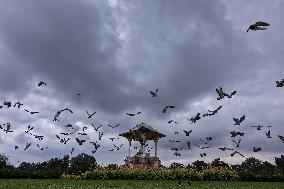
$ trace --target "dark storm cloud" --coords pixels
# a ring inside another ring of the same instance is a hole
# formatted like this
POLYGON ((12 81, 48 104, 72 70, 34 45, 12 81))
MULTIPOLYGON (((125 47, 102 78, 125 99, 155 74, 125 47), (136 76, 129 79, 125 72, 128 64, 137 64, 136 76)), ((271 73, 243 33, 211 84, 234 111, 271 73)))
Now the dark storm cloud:
MULTIPOLYGON (((17 132, 13 134, 9 141, 0 140, 5 146, 3 151, 9 153, 16 143, 24 145, 26 141, 34 140, 20 133, 30 124, 36 128, 35 132, 46 136, 45 142, 53 146, 43 153, 36 152, 36 147, 31 148, 32 152, 21 160, 35 161, 69 153, 71 148, 75 147, 75 153, 84 152, 90 153, 93 147, 89 145, 85 148, 79 148, 74 138, 67 145, 59 144, 54 134, 69 130, 63 127, 69 123, 74 125, 76 131, 81 131, 84 125, 88 126, 88 138, 93 141, 98 140, 98 133, 93 131, 91 124, 103 125, 100 131, 104 132, 101 147, 95 155, 99 162, 122 163, 127 150, 127 140, 121 137, 117 143, 124 143, 124 148, 119 152, 108 152, 113 146, 108 137, 116 136, 143 121, 149 124, 166 135, 159 143, 159 155, 166 164, 176 160, 184 162, 199 158, 200 149, 194 147, 179 158, 172 155, 170 139, 182 140, 181 146, 185 146, 188 139, 194 144, 200 144, 200 139, 211 135, 213 139, 211 144, 214 149, 208 150, 208 160, 221 154, 214 148, 233 145, 229 133, 233 130, 244 131, 249 138, 244 138, 240 150, 249 154, 253 145, 262 145, 266 160, 283 152, 283 147, 277 137, 278 132, 284 136, 282 124, 284 120, 281 112, 284 102, 280 97, 284 91, 275 87, 275 81, 283 76, 280 63, 283 58, 283 45, 279 41, 283 27, 280 11, 283 3, 274 3, 264 6, 260 2, 246 3, 219 1, 144 1, 116 1, 112 6, 106 1, 37 1, 33 0, 22 2, 7 0, 2 3, 0 9, 0 90, 2 95, 0 100, 23 101, 25 108, 41 111, 39 115, 31 116, 25 112, 3 109, 0 116, 2 122, 11 121, 17 132), (245 32, 247 25, 265 17, 274 24, 265 32, 245 32), (224 106, 216 116, 203 118, 193 125, 187 119, 199 112, 206 113, 208 109, 214 109, 220 105, 224 106), (272 124, 273 140, 266 139, 264 134, 251 129, 250 124, 272 124), (217 101, 215 88, 223 86, 225 92, 238 91, 234 99, 217 101), (75 114, 63 113, 59 122, 52 122, 53 117, 57 111, 70 106, 75 114), (244 126, 240 127, 234 126, 232 118, 247 114, 244 126), (166 105, 176 105, 175 109, 163 114, 161 109, 166 105), (148 91, 159 88, 158 97, 153 99, 148 91), (97 112, 91 120, 87 118, 86 109, 97 112), (47 87, 38 88, 37 83, 42 80, 48 83, 47 87), (183 130, 194 130, 188 138, 184 136, 183 130), (172 119, 178 121, 179 125, 170 125, 166 122, 172 119), (129 117, 126 113, 132 113, 142 111, 140 115, 129 117), (119 127, 112 129, 106 124, 113 125, 119 123, 119 127), (269 14, 265 12, 266 8, 275 10, 269 14), (180 132, 181 136, 174 135, 175 130, 180 132), (114 159, 113 153, 118 154, 114 159)), ((221 153, 226 161, 230 161, 230 154, 221 153)))

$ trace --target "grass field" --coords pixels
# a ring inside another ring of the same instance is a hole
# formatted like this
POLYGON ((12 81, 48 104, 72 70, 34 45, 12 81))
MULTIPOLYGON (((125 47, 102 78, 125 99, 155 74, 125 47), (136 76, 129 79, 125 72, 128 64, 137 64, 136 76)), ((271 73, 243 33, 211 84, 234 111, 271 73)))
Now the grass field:
POLYGON ((9 179, 5 180, 0 178, 0 189, 91 189, 95 188, 100 189, 116 188, 131 189, 165 189, 179 188, 180 189, 186 188, 205 189, 251 189, 284 189, 284 183, 252 182, 218 182, 220 181, 213 182, 207 181, 202 182, 194 181, 190 187, 186 182, 182 182, 180 185, 175 181, 152 181, 116 180, 107 181, 97 180, 99 181, 91 180, 37 180, 19 179, 17 180, 13 179, 9 179))

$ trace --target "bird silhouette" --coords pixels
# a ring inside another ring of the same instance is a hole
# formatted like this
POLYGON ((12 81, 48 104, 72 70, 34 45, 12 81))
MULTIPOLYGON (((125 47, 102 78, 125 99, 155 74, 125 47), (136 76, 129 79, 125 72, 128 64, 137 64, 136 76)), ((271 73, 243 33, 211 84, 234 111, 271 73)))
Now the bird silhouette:
POLYGON ((235 154, 238 154, 243 157, 246 157, 244 155, 237 151, 234 151, 231 155, 232 158, 235 154))
POLYGON ((272 126, 266 126, 258 125, 254 125, 250 127, 254 127, 258 129, 256 130, 262 130, 263 127, 267 127, 268 128, 272 126))
POLYGON ((206 153, 200 153, 201 158, 202 157, 205 157, 206 155, 206 153))
POLYGON ((97 130, 103 126, 101 125, 98 127, 97 127, 92 124, 91 124, 95 131, 99 131, 97 130))
POLYGON ((127 113, 125 114, 131 117, 135 116, 136 115, 141 114, 141 112, 136 112, 138 113, 127 113))
POLYGON ((283 143, 284 143, 284 136, 278 135, 278 136, 283 143))
POLYGON ((174 154, 176 156, 181 156, 181 154, 176 151, 174 154))
POLYGON ((244 115, 238 119, 237 118, 233 118, 234 122, 235 121, 234 125, 240 125, 242 121, 243 122, 245 119, 245 115, 244 115))
POLYGON ((19 102, 16 102, 13 107, 16 107, 16 105, 19 110, 20 106, 24 105, 23 104, 19 102))
POLYGON ((284 85, 284 79, 277 81, 276 82, 276 87, 283 87, 284 85))
POLYGON ((64 111, 70 111, 68 112, 73 113, 73 111, 68 108, 63 109, 58 111, 57 112, 54 117, 53 120, 54 121, 59 121, 58 117, 59 117, 60 114, 64 111))
POLYGON ((27 150, 31 145, 31 143, 27 143, 24 149, 25 150, 27 150))
POLYGON ((32 127, 29 125, 28 124, 28 129, 24 132, 28 134, 28 133, 34 129, 34 127, 32 127))
POLYGON ((272 138, 271 135, 270 129, 268 132, 266 132, 264 131, 267 137, 268 138, 272 138))
POLYGON ((239 135, 240 136, 244 136, 244 133, 236 131, 232 131, 231 133, 230 131, 231 137, 235 137, 239 135))
POLYGON ((176 107, 173 105, 169 105, 171 106, 165 106, 162 111, 164 113, 166 113, 167 109, 172 109, 176 107))
POLYGON ((113 125, 108 124, 109 127, 114 128, 119 126, 119 124, 113 125))
POLYGON ((101 140, 103 135, 103 132, 99 132, 98 137, 99 135, 99 140, 101 140))
POLYGON ((168 121, 169 124, 173 123, 177 124, 179 123, 173 120, 168 121))
POLYGON ((223 151, 228 150, 235 150, 227 147, 220 147, 219 149, 223 151))
POLYGON ((247 28, 247 32, 250 30, 256 31, 257 30, 266 30, 268 25, 269 26, 271 25, 267 23, 262 21, 258 21, 254 23, 255 24, 250 25, 248 29, 247 28))
POLYGON ((4 101, 3 105, 4 104, 5 107, 6 105, 9 109, 11 106, 11 102, 9 101, 4 101))
POLYGON ((47 86, 47 83, 46 83, 42 81, 41 80, 38 84, 38 87, 43 86, 47 86))
POLYGON ((190 118, 191 124, 196 123, 196 121, 201 119, 200 114, 201 116, 201 113, 197 113, 196 115, 190 118))
POLYGON ((114 143, 113 145, 116 149, 117 151, 121 149, 120 148, 124 145, 122 143, 120 146, 116 146, 114 143))
POLYGON ((190 136, 189 135, 192 131, 193 130, 185 131, 187 130, 183 130, 186 136, 190 136))
POLYGON ((81 145, 87 140, 81 140, 78 138, 76 138, 77 143, 80 145, 81 145))
POLYGON ((254 147, 251 149, 255 152, 257 152, 261 151, 261 148, 260 147, 254 147))
POLYGON ((153 95, 151 96, 155 98, 156 96, 157 98, 158 89, 156 89, 155 92, 151 91, 150 90, 150 94, 153 95))
POLYGON ((212 110, 209 110, 207 111, 211 113, 209 113, 203 114, 203 117, 215 115, 222 107, 221 104, 217 109, 210 111, 212 110))
POLYGON ((94 115, 97 113, 95 112, 91 114, 87 111, 89 110, 86 110, 86 112, 88 116, 88 118, 90 118, 94 115))
POLYGON ((233 138, 232 141, 236 144, 236 148, 237 146, 238 148, 241 141, 241 139, 240 139, 236 142, 233 138))

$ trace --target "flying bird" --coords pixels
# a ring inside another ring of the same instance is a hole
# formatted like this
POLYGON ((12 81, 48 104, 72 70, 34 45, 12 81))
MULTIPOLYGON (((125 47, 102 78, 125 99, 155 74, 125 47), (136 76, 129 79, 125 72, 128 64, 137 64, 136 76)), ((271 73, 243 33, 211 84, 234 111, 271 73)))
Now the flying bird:
POLYGON ((260 147, 254 147, 251 149, 255 152, 257 152, 261 151, 261 148, 260 147))
POLYGON ((86 110, 86 112, 88 116, 88 118, 90 118, 94 115, 97 113, 95 112, 91 114, 87 111, 89 110, 86 110))
POLYGON ((269 27, 270 25, 271 24, 262 21, 258 21, 254 23, 255 24, 250 25, 248 29, 247 28, 247 32, 250 30, 256 31, 257 30, 266 30, 268 25, 269 27))
POLYGON ((136 114, 138 114, 136 115, 141 114, 141 112, 136 112, 138 113, 127 113, 125 114, 131 117, 135 116, 136 114))
POLYGON ((26 150, 31 146, 31 143, 27 143, 25 148, 23 149, 26 150))
POLYGON ((81 145, 87 140, 81 140, 78 138, 76 138, 77 143, 80 145, 81 145))
POLYGON ((236 148, 237 146, 238 148, 241 141, 241 139, 240 139, 236 142, 233 138, 232 141, 236 144, 236 148))
POLYGON ((98 127, 96 127, 92 124, 91 124, 95 131, 99 131, 97 130, 103 126, 101 125, 98 127))
POLYGON ((190 136, 189 135, 192 131, 193 130, 185 131, 187 130, 183 130, 186 136, 190 136))
POLYGON ((235 150, 230 148, 224 147, 220 147, 219 149, 223 151, 228 150, 235 150))
POLYGON ((201 119, 200 114, 201 116, 201 113, 197 113, 196 115, 190 118, 191 124, 196 123, 196 121, 201 119))
POLYGON ((268 132, 266 132, 264 131, 267 137, 268 138, 272 138, 271 135, 270 129, 268 132))
POLYGON ((239 135, 239 136, 243 136, 244 134, 244 133, 236 131, 232 131, 231 133, 230 131, 231 137, 235 137, 239 135))
POLYGON ((13 107, 16 107, 16 105, 19 110, 20 106, 24 105, 23 104, 19 102, 16 102, 13 107))
POLYGON ((158 89, 156 89, 155 92, 151 91, 150 90, 150 94, 153 95, 151 96, 155 98, 156 96, 157 98, 158 89))
POLYGON ((284 143, 284 136, 278 135, 278 136, 283 143, 284 143))
POLYGON ((202 157, 205 157, 206 155, 206 153, 200 153, 201 158, 202 157))
POLYGON ((173 105, 169 105, 171 106, 165 106, 162 111, 164 113, 166 113, 167 109, 171 108, 169 109, 172 109, 176 107, 173 105))
POLYGON ((119 146, 117 146, 114 144, 113 144, 115 148, 116 146, 117 151, 121 149, 120 148, 124 145, 122 144, 119 146))
POLYGON ((169 124, 173 123, 177 124, 179 123, 173 120, 168 121, 169 124))
POLYGON ((176 156, 181 156, 181 154, 176 151, 174 154, 176 156))
POLYGON ((210 111, 212 110, 208 110, 208 112, 211 112, 209 113, 203 114, 203 117, 207 116, 211 116, 216 114, 222 107, 221 104, 217 109, 210 111))
POLYGON ((283 87, 284 85, 284 79, 277 81, 276 82, 276 87, 283 87))
POLYGON ((239 124, 245 120, 245 115, 244 115, 238 119, 237 118, 233 118, 234 122, 235 121, 234 125, 241 125, 239 124))
POLYGON ((68 112, 73 113, 73 111, 68 108, 63 109, 58 111, 57 112, 54 117, 53 121, 59 121, 58 117, 59 117, 60 114, 64 111, 70 111, 68 112))
POLYGON ((47 83, 46 83, 42 81, 41 80, 38 84, 38 87, 43 86, 47 86, 47 83))
POLYGON ((9 100, 8 102, 6 101, 5 100, 3 104, 9 108, 10 106, 11 108, 11 102, 9 100))
POLYGON ((119 124, 113 125, 108 124, 109 127, 114 128, 119 126, 119 124))
POLYGON ((262 130, 263 127, 267 127, 268 128, 272 126, 266 126, 258 125, 254 125, 250 127, 254 127, 258 129, 256 130, 262 130))
POLYGON ((232 158, 235 154, 238 154, 243 157, 246 157, 244 155, 237 151, 234 151, 231 155, 232 158))

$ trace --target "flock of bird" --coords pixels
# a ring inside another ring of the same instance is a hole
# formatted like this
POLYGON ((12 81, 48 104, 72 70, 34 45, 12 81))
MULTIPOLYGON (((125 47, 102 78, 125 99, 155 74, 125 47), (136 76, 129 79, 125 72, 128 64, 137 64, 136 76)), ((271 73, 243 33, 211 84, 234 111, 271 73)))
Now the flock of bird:
MULTIPOLYGON (((56 139, 62 144, 66 144, 73 138, 74 138, 80 147, 88 140, 84 138, 80 138, 88 135, 85 131, 91 129, 98 134, 98 141, 88 141, 93 147, 92 154, 96 153, 101 146, 99 142, 102 138, 104 134, 100 129, 104 126, 102 125, 97 126, 91 123, 91 127, 87 126, 84 126, 81 131, 76 132, 76 130, 71 123, 64 126, 65 132, 61 132, 55 135, 56 139), (77 137, 73 137, 76 134, 77 134, 77 137)), ((218 147, 222 151, 234 151, 230 154, 233 158, 234 155, 238 154, 243 157, 246 157, 235 148, 239 148, 243 136, 246 133, 234 130, 230 132, 232 140, 236 147, 218 147), (236 140, 235 137, 240 137, 236 140)), ((222 104, 215 109, 202 114, 198 112, 187 121, 191 121, 191 124, 196 124, 199 120, 216 115, 222 108, 222 104)), ((224 92, 223 88, 219 86, 216 90, 218 96, 217 99, 218 101, 226 98, 230 99, 237 94, 237 91, 228 92, 224 92)), ((213 141, 212 137, 208 136, 208 137, 200 139, 201 144, 193 144, 201 150, 211 148, 209 144, 213 141)), ((256 31, 257 30, 266 30, 269 24, 261 21, 259 21, 249 26, 247 32, 250 30, 256 31)), ((28 125, 27 129, 23 132, 26 134, 31 136, 39 141, 43 141, 44 136, 33 133, 34 127, 28 125)), ((171 149, 174 153, 175 156, 181 156, 181 150, 189 150, 192 146, 190 141, 188 140, 185 147, 172 147, 171 149)), ((73 114, 73 111, 69 108, 64 108, 57 111, 54 116, 53 119, 54 122, 59 122, 60 115, 65 112, 66 113, 73 114)), ((7 135, 8 134, 13 132, 11 123, 8 122, 0 125, 0 129, 4 131, 7 135)), ((246 120, 246 116, 244 115, 238 118, 233 118, 234 125, 239 126, 246 120)), ((112 143, 113 148, 108 151, 119 151, 124 144, 112 143)), ((170 110, 175 108, 175 105, 167 105, 162 109, 162 113, 166 114, 170 110)), ((0 109, 5 107, 10 108, 12 107, 12 102, 8 101, 4 101, 2 106, 0 104, 0 109)), ((158 95, 159 89, 155 89, 154 91, 150 91, 151 98, 158 98, 159 94, 158 95)), ((250 126, 255 128, 259 131, 265 128, 269 128, 272 126, 258 125, 254 125, 250 126)), ((276 81, 276 87, 284 87, 284 79, 276 81)), ((97 113, 95 112, 91 113, 86 109, 86 118, 90 119, 97 113)), ((190 130, 183 130, 183 133, 189 138, 193 131, 192 129, 190 130)), ((24 104, 20 102, 16 102, 13 106, 15 108, 20 109, 24 104)), ((47 87, 47 82, 40 81, 37 86, 40 87, 47 87)), ((263 148, 254 146, 252 148, 252 152, 259 152, 263 148)), ((126 115, 132 117, 140 114, 143 112, 137 112, 133 113, 126 113, 126 115)), ((39 111, 33 111, 26 109, 22 109, 26 112, 33 114, 39 114, 39 111)), ((113 129, 118 127, 121 125, 118 123, 113 125, 107 124, 108 127, 113 129)), ((41 151, 49 147, 43 147, 43 146, 36 142, 36 145, 41 151)), ((269 131, 264 131, 267 138, 272 138, 270 129, 269 131)), ((32 142, 28 142, 23 148, 25 150, 32 146, 32 142)), ((109 137, 109 140, 112 142, 119 139, 119 137, 109 137)), ((183 141, 179 140, 175 140, 169 139, 169 142, 174 143, 179 143, 183 141)), ((167 124, 177 124, 179 123, 173 120, 169 120, 167 124)), ((150 152, 153 148, 146 143, 147 151, 150 152)), ((284 136, 278 135, 279 139, 284 143, 284 136)), ((200 153, 200 157, 205 157, 207 154, 204 152, 200 153)), ((72 155, 75 150, 73 146, 70 152, 72 155)), ((15 145, 15 150, 19 149, 19 145, 15 145)), ((175 135, 179 135, 179 131, 175 131, 175 135)), ((134 149, 138 149, 138 147, 134 145, 134 149)), ((77 93, 77 96, 80 96, 80 93, 77 93)))

